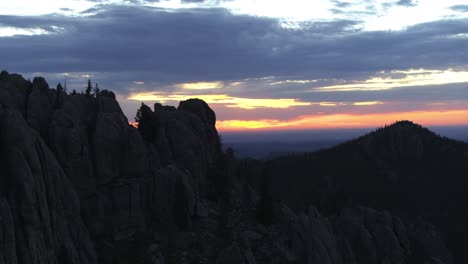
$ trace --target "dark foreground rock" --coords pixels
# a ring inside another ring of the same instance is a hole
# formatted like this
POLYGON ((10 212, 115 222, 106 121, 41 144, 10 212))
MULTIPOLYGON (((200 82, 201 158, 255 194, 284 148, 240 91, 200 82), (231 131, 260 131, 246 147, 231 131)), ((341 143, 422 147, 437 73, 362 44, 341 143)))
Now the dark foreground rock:
POLYGON ((0 143, 1 147, 0 160, 2 170, 0 181, 0 263, 95 263, 97 259, 93 244, 85 224, 80 215, 80 202, 74 187, 60 166, 54 155, 39 136, 37 132, 30 128, 18 112, 0 108, 0 143))
POLYGON ((26 81, 21 76, 2 72, 0 76, 0 234, 0 264, 59 263, 293 263, 367 263, 371 264, 424 263, 451 263, 451 257, 436 229, 426 222, 407 224, 389 213, 362 207, 342 209, 339 214, 325 216, 312 206, 306 210, 295 212, 273 201, 269 193, 263 165, 254 161, 236 161, 231 153, 222 153, 218 134, 215 127, 216 116, 206 103, 197 99, 181 102, 178 108, 156 104, 153 109, 144 105, 140 110, 140 125, 138 129, 129 125, 112 92, 103 91, 96 95, 68 94, 51 89, 43 78, 35 78, 33 82, 26 81))

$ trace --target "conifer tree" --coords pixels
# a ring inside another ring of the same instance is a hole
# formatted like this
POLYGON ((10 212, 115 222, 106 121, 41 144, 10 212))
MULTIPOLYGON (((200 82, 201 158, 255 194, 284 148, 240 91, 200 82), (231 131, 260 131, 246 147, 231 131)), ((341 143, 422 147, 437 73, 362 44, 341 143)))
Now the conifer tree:
POLYGON ((58 83, 56 87, 56 90, 59 94, 64 92, 64 89, 62 85, 60 84, 62 83, 58 83))
POLYGON ((98 84, 96 82, 94 90, 95 97, 97 97, 99 95, 100 91, 98 84))
POLYGON ((91 92, 93 88, 92 87, 91 81, 89 78, 88 82, 85 92, 86 96, 90 97, 91 96, 91 92))

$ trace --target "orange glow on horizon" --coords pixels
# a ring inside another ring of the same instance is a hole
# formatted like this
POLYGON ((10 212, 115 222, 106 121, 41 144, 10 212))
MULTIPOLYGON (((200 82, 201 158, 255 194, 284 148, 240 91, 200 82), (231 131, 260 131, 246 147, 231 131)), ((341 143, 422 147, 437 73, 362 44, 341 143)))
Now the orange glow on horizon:
POLYGON ((285 121, 272 119, 250 120, 223 120, 217 121, 217 129, 220 131, 236 131, 259 130, 293 130, 316 129, 339 128, 354 128, 377 127, 392 123, 399 120, 410 120, 424 126, 434 126, 445 125, 449 126, 456 125, 464 125, 468 124, 468 108, 461 110, 433 111, 396 112, 375 114, 341 114, 319 115, 311 115, 303 116, 290 120, 285 121))

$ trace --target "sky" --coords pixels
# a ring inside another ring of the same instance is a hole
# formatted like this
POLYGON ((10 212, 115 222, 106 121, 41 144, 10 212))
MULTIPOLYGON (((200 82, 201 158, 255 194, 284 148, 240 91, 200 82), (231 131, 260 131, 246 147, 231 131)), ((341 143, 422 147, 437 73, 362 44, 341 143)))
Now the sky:
POLYGON ((132 121, 141 102, 151 105, 156 102, 177 106, 179 101, 194 98, 204 99, 216 112, 218 131, 327 129, 335 128, 375 127, 406 119, 428 126, 468 125, 468 2, 464 0, 393 0, 381 1, 359 0, 350 1, 330 0, 68 0, 55 1, 2 0, 0 4, 0 69, 22 74, 26 78, 44 76, 52 87, 66 79, 68 90, 83 91, 89 78, 101 88, 114 91, 128 119, 132 121))

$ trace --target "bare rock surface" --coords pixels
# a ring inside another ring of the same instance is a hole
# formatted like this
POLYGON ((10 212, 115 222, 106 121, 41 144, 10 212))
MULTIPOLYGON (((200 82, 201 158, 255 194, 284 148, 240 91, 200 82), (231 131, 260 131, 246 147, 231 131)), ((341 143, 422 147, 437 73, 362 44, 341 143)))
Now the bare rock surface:
POLYGON ((0 113, 0 125, 1 163, 2 169, 0 202, 2 234, 0 237, 1 253, 0 263, 97 263, 95 251, 86 226, 80 216, 80 202, 72 184, 67 177, 52 153, 40 137, 37 132, 30 128, 18 112, 5 110, 0 113))

